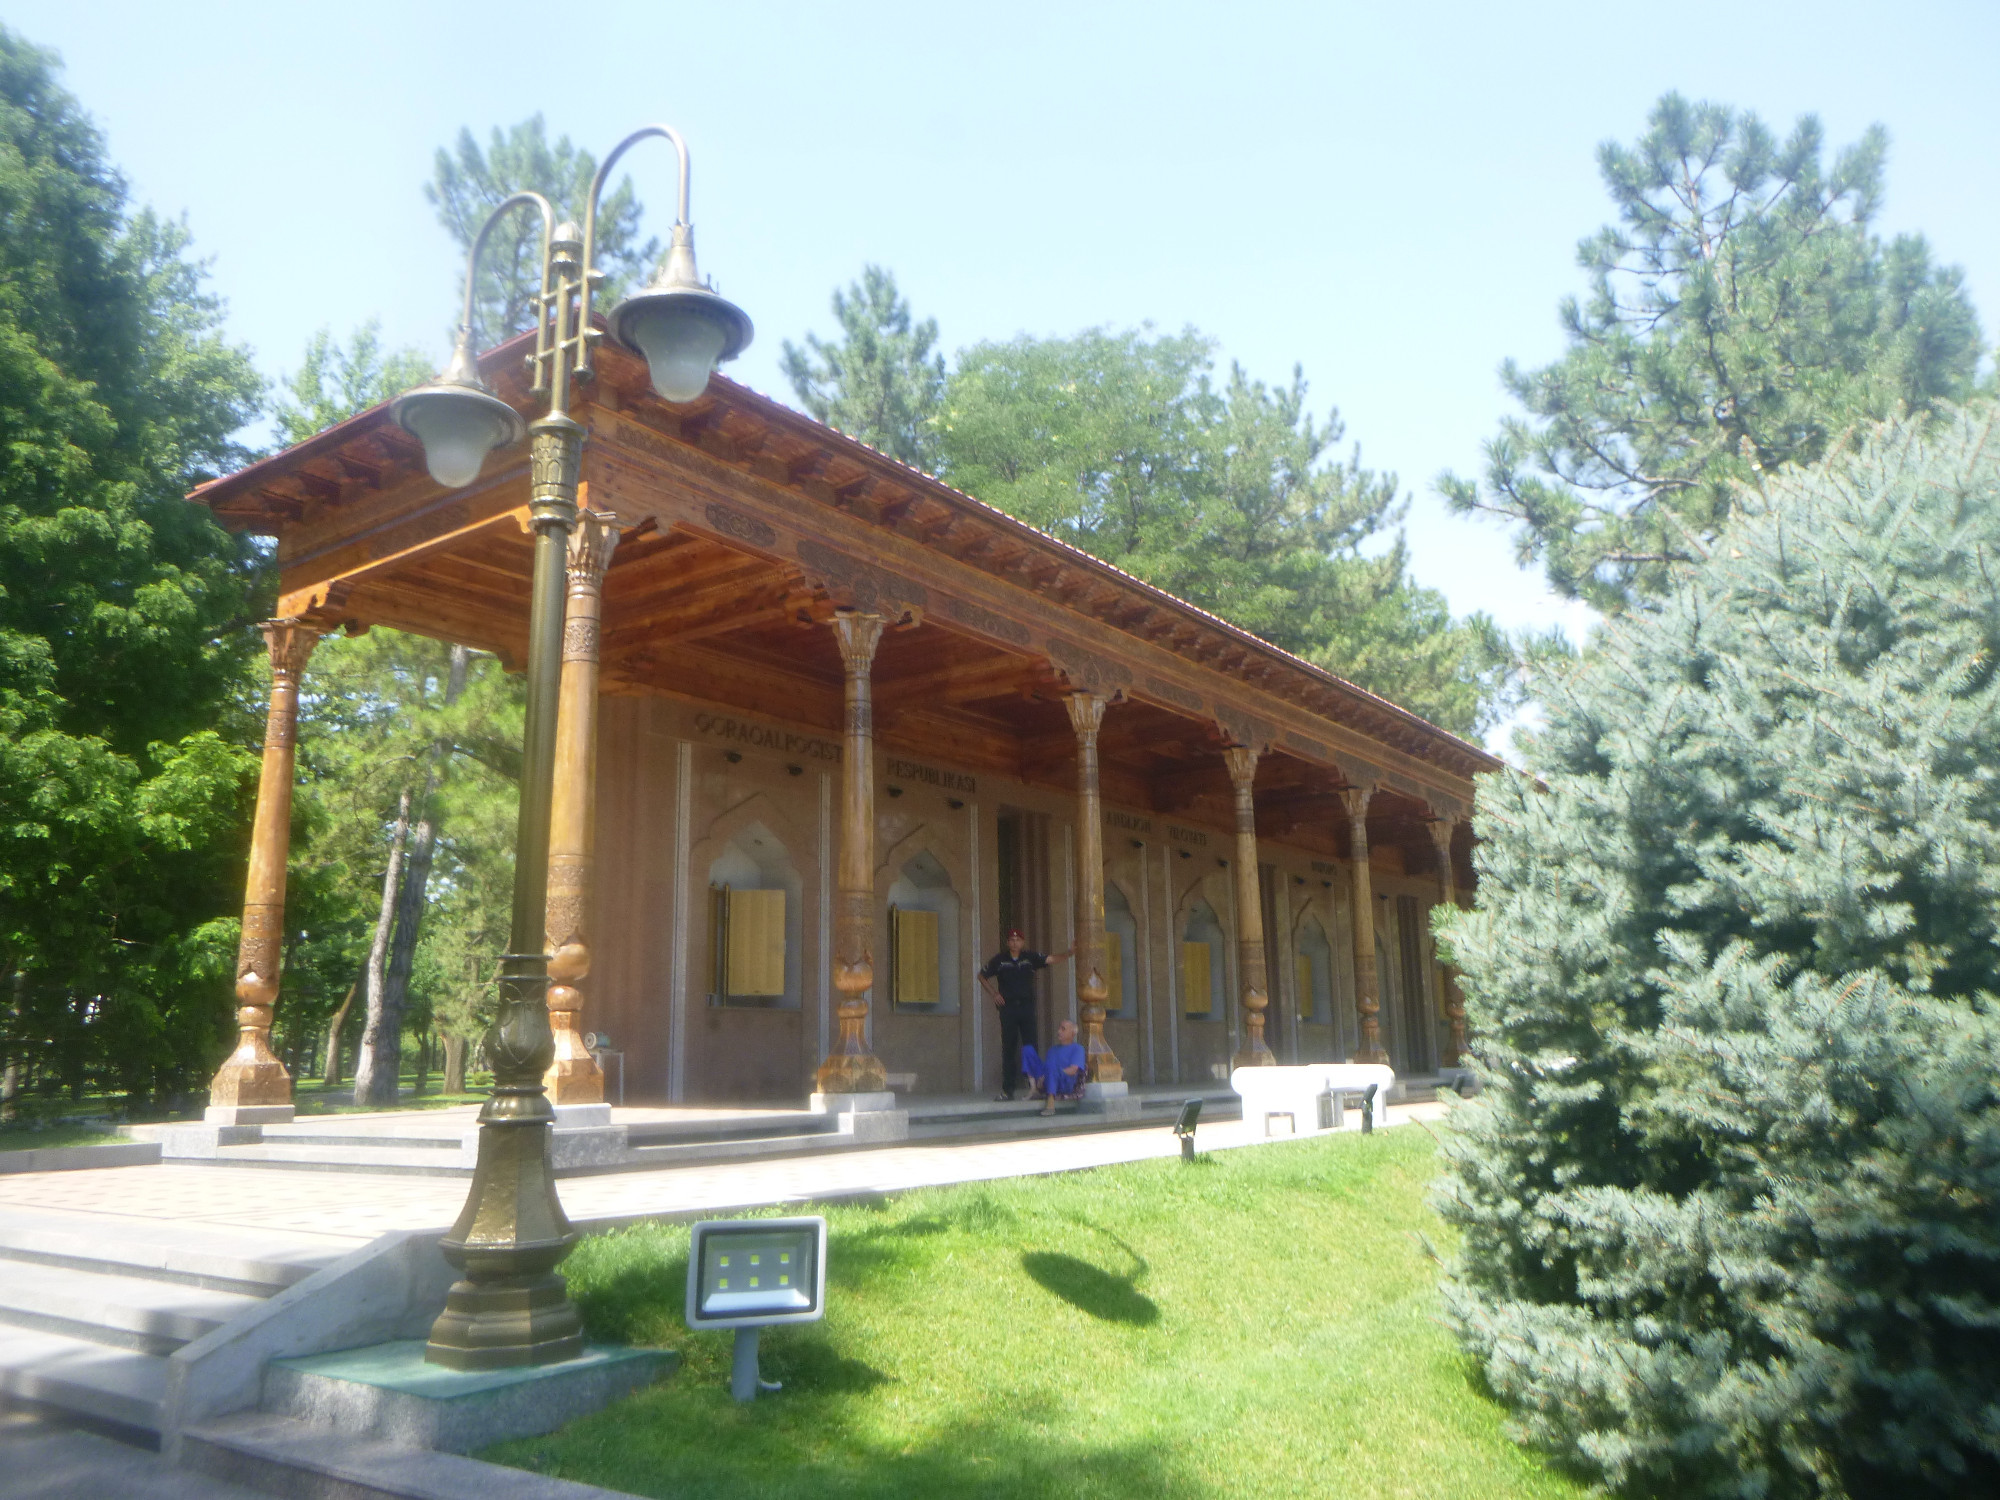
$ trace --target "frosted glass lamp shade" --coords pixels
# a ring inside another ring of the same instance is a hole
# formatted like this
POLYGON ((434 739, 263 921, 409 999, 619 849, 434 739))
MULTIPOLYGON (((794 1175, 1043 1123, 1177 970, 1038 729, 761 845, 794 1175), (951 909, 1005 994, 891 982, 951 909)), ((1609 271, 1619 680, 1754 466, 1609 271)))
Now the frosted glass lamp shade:
POLYGON ((503 401, 476 386, 440 383, 411 392, 396 403, 397 422, 421 441, 429 473, 442 487, 462 488, 477 479, 487 453, 518 438, 523 427, 517 414, 503 401))
POLYGON ((702 394, 727 342, 730 328, 709 309, 683 300, 663 301, 658 305, 642 308, 626 323, 625 336, 647 357, 653 388, 665 400, 678 403, 691 401, 702 394))
POLYGON ((741 310, 704 286, 691 283, 656 284, 619 305, 609 319, 614 337, 638 351, 648 362, 653 388, 662 399, 680 404, 701 396, 716 365, 735 357, 751 342, 751 322, 741 310))

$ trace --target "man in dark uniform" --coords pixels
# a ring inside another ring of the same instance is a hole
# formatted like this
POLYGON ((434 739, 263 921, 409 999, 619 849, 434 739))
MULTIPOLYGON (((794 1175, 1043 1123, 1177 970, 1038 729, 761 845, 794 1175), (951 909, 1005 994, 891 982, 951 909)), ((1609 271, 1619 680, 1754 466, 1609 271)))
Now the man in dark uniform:
POLYGON ((990 958, 979 972, 980 983, 992 997, 1001 1019, 1003 1090, 997 1099, 1011 1102, 1020 1081, 1020 1060, 1023 1046, 1038 1046, 1035 972, 1069 958, 1073 950, 1048 956, 1026 949, 1024 934, 1017 928, 1007 932, 1005 951, 990 958))

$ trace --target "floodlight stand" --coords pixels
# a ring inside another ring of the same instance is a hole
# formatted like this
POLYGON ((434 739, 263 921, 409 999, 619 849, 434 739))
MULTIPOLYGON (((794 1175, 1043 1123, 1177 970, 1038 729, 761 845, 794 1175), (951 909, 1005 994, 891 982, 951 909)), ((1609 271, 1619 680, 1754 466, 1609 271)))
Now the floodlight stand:
POLYGON ((760 1390, 776 1392, 782 1388, 781 1383, 761 1379, 759 1368, 759 1326, 748 1326, 735 1329, 732 1364, 731 1393, 734 1400, 740 1403, 754 1401, 760 1390))
POLYGON ((1196 1153, 1194 1137, 1191 1133, 1180 1137, 1181 1156, 1184 1161, 1191 1162, 1195 1159, 1196 1153))

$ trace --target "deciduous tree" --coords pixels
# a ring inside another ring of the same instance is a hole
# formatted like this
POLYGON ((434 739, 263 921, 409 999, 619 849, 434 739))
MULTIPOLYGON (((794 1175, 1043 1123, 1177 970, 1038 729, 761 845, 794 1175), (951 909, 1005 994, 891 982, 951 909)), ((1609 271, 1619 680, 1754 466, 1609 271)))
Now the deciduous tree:
POLYGON ((261 386, 245 353, 221 335, 221 312, 183 226, 133 209, 94 124, 58 82, 54 58, 0 28, 0 593, 0 971, 23 975, 5 1020, 7 1051, 29 1063, 38 1082, 119 1089, 135 1104, 173 1096, 207 1074, 223 1043, 256 733, 246 667, 254 647, 253 554, 181 497, 193 483, 244 458, 232 435, 257 411, 261 386))
POLYGON ((1302 370, 1283 386, 1269 387, 1234 367, 1221 390, 1212 385, 1213 344, 1193 330, 1174 335, 1092 330, 1069 339, 1020 338, 961 351, 936 425, 943 474, 953 485, 1462 734, 1474 731, 1498 712, 1507 671, 1507 643, 1485 616, 1454 621, 1441 595, 1413 584, 1397 530, 1407 510, 1395 477, 1364 468, 1357 448, 1335 456, 1345 433, 1337 410, 1320 419, 1309 410, 1302 370))

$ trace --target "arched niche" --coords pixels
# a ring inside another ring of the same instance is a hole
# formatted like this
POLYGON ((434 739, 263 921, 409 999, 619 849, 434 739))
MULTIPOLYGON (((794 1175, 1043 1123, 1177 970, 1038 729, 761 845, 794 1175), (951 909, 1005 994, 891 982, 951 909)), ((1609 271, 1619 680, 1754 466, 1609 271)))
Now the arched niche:
POLYGON ((1223 926, 1212 904, 1198 894, 1184 904, 1177 924, 1175 960, 1178 966, 1182 1013, 1190 1020, 1225 1020, 1228 1012, 1226 954, 1227 942, 1223 926), (1203 957, 1197 946, 1206 948, 1207 981, 1205 997, 1199 979, 1203 957), (1207 1004, 1200 1009, 1194 1008, 1206 998, 1207 1004))
POLYGON ((785 844, 762 820, 750 820, 739 823, 714 852, 707 869, 709 961, 706 989, 710 1006, 794 1010, 802 1008, 804 885, 785 844), (769 982, 743 981, 744 973, 756 974, 760 968, 744 950, 751 936, 746 924, 763 922, 771 904, 755 901, 730 902, 735 892, 775 894, 782 897, 782 915, 777 918, 783 941, 782 988, 773 994, 769 982), (732 928, 736 946, 736 973, 731 974, 732 928))
MULTIPOLYGON (((1113 984, 1107 999, 1107 1018, 1130 1019, 1137 1017, 1139 996, 1140 931, 1129 899, 1117 881, 1107 881, 1105 888, 1104 917, 1107 940, 1116 939, 1117 961, 1114 972, 1106 976, 1113 984)), ((1113 945, 1107 941, 1107 966, 1113 945)))
POLYGON ((960 948, 960 900, 945 866, 935 853, 924 847, 903 861, 889 886, 886 899, 891 915, 889 987, 890 1001, 897 1011, 920 1014, 956 1014, 960 1008, 962 976, 960 948), (916 920, 905 921, 903 913, 913 914, 916 920), (910 971, 914 963, 922 972, 910 971))
POLYGON ((1335 949, 1326 927, 1317 913, 1308 909, 1297 926, 1295 937, 1295 994, 1299 1020, 1302 1025, 1337 1026, 1335 975, 1335 949))

